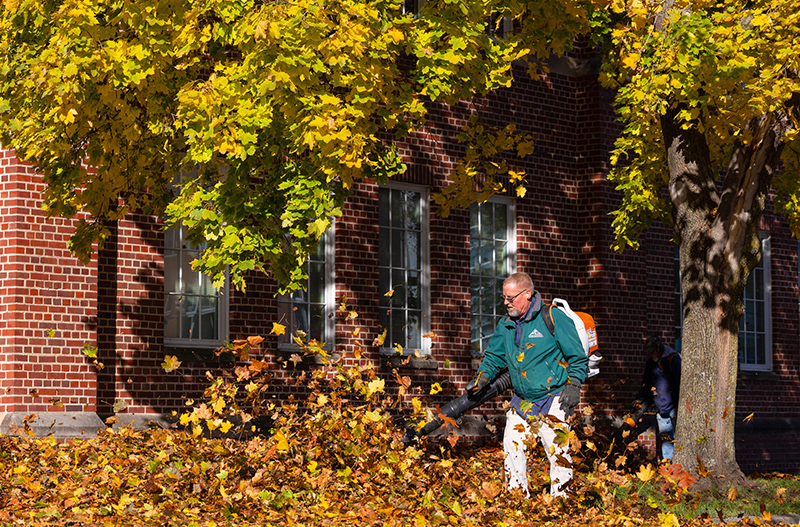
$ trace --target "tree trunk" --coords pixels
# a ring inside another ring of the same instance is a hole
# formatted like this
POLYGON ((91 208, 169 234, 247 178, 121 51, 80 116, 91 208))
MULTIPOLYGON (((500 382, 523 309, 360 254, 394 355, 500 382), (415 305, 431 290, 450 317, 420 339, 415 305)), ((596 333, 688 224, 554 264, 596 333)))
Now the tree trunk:
POLYGON ((702 478, 712 475, 728 483, 744 478, 736 460, 734 437, 738 352, 739 321, 744 310, 743 296, 748 274, 761 258, 759 226, 767 193, 781 153, 786 120, 779 116, 768 114, 749 123, 747 127, 752 137, 733 147, 730 160, 721 175, 712 161, 704 135, 694 126, 687 129, 677 125, 675 117, 680 109, 676 108, 661 118, 670 176, 669 186, 675 240, 679 245, 683 310, 681 391, 678 412, 674 461, 702 478))

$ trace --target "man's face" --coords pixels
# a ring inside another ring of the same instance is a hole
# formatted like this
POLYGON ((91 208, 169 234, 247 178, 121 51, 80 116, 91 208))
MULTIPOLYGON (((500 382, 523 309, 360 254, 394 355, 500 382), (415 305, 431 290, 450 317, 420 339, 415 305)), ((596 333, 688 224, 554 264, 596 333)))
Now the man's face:
POLYGON ((504 303, 510 317, 515 318, 524 315, 531 303, 530 299, 531 291, 526 288, 521 288, 516 284, 510 283, 503 286, 504 303))

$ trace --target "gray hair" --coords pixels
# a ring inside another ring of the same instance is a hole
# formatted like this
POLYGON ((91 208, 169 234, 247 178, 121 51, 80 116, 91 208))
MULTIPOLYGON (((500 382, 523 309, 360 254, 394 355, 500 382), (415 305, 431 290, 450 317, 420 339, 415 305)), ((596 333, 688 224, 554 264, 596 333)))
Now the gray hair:
POLYGON ((520 290, 527 289, 533 291, 533 281, 531 277, 526 273, 522 272, 518 272, 510 275, 504 280, 503 285, 512 284, 517 286, 520 290))

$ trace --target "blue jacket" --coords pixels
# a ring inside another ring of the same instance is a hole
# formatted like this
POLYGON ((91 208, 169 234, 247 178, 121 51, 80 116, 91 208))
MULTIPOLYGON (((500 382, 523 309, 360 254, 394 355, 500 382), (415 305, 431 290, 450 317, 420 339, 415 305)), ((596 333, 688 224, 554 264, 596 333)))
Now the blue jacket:
POLYGON ((542 304, 540 294, 534 290, 534 302, 522 322, 521 342, 516 343, 516 321, 507 316, 501 320, 489 342, 479 370, 483 372, 489 379, 493 379, 503 368, 508 367, 514 392, 522 399, 533 402, 546 398, 561 391, 567 382, 581 383, 586 379, 588 360, 572 320, 559 309, 552 309, 555 329, 552 336, 539 312, 542 304))
POLYGON ((648 358, 645 367, 642 386, 636 396, 637 400, 654 404, 660 414, 668 414, 677 406, 679 395, 681 372, 681 356, 672 348, 664 343, 662 356, 658 363, 648 358))

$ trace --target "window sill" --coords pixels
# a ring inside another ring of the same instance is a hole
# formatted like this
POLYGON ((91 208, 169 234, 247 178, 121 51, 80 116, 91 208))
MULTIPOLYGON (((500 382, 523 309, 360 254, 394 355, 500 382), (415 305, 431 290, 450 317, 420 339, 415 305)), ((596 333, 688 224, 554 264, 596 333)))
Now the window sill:
POLYGON ((303 365, 311 366, 314 365, 325 365, 333 363, 339 360, 341 357, 341 353, 334 353, 327 355, 320 355, 305 354, 299 349, 283 348, 279 348, 278 353, 282 360, 285 360, 294 363, 293 357, 296 356, 300 357, 303 365))
POLYGON ((780 379, 779 375, 773 371, 740 370, 740 374, 739 378, 742 380, 753 381, 767 381, 772 382, 776 381, 780 379))
POLYGON ((431 370, 438 370, 438 361, 431 356, 423 356, 419 357, 413 356, 389 355, 381 354, 382 359, 393 368, 402 369, 431 370))
POLYGON ((235 360, 233 355, 229 352, 218 353, 219 347, 197 345, 199 346, 184 345, 176 346, 177 345, 164 346, 164 353, 167 355, 173 355, 183 362, 196 362, 200 363, 219 362, 227 362, 235 360))

